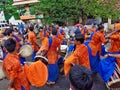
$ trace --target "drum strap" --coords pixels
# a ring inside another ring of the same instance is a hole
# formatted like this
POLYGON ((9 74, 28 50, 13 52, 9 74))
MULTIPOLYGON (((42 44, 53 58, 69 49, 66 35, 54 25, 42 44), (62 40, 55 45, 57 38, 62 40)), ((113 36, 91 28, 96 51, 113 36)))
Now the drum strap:
POLYGON ((44 37, 46 37, 46 31, 44 29, 44 37))
POLYGON ((18 43, 19 42, 21 41, 15 34, 14 37, 18 43))
POLYGON ((52 37, 49 37, 49 46, 48 50, 49 50, 52 44, 52 37))
POLYGON ((84 27, 84 30, 83 28, 84 31, 84 35, 86 32, 86 27, 84 27))

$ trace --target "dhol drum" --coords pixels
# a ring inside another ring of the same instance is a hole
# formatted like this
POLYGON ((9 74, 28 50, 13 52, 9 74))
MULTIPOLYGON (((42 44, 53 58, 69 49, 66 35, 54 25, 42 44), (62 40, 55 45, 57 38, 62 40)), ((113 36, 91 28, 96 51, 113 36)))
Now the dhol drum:
POLYGON ((45 85, 48 79, 48 70, 47 66, 48 62, 47 58, 43 57, 44 56, 37 55, 37 57, 36 55, 34 59, 36 59, 34 61, 36 62, 26 62, 25 66, 24 64, 24 69, 26 76, 28 80, 31 84, 32 86, 37 87, 41 87, 45 85))
POLYGON ((40 55, 36 55, 34 59, 34 61, 36 61, 40 60, 46 65, 48 65, 48 59, 45 57, 40 55))
POLYGON ((34 50, 31 45, 27 44, 24 45, 20 48, 19 55, 20 53, 21 57, 25 58, 31 56, 33 54, 34 50))
POLYGON ((66 45, 61 45, 60 47, 61 53, 66 53, 67 49, 68 46, 66 45))
POLYGON ((2 62, 4 61, 0 60, 0 80, 4 79, 6 77, 2 69, 2 62))
POLYGON ((109 81, 107 84, 108 88, 119 88, 120 86, 120 69, 118 65, 116 63, 116 70, 115 68, 114 72, 109 81))

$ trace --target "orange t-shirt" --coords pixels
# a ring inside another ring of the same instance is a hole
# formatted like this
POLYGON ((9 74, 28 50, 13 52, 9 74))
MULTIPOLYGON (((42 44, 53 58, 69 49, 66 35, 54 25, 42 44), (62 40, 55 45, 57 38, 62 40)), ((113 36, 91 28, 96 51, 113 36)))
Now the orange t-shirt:
POLYGON ((89 56, 88 51, 87 46, 86 46, 83 44, 79 45, 76 45, 76 48, 73 54, 74 54, 75 58, 76 56, 79 62, 79 66, 80 65, 87 67, 89 70, 90 68, 89 56))
MULTIPOLYGON (((57 48, 59 48, 61 43, 60 39, 55 36, 52 37, 52 42, 51 46, 48 51, 47 56, 49 65, 50 64, 55 64, 58 58, 58 55, 57 48)), ((49 47, 49 46, 48 45, 48 47, 49 47)))
POLYGON ((40 48, 39 47, 36 43, 37 41, 35 33, 31 31, 29 31, 28 36, 28 42, 31 44, 34 49, 34 51, 36 51, 40 48))
POLYGON ((95 56, 96 56, 96 55, 98 51, 101 52, 101 49, 102 43, 106 42, 104 35, 104 33, 102 33, 99 31, 97 31, 93 36, 91 42, 90 41, 89 45, 92 51, 92 55, 95 56))
POLYGON ((115 24, 115 28, 118 29, 120 29, 120 23, 116 23, 118 24, 115 24))
POLYGON ((73 54, 72 54, 65 60, 64 65, 64 73, 66 76, 69 72, 71 67, 71 64, 69 63, 79 64, 79 65, 87 67, 89 70, 90 68, 90 61, 89 63, 90 59, 89 61, 89 56, 87 47, 83 44, 79 45, 77 45, 75 50, 73 54))
POLYGON ((109 52, 118 52, 120 49, 120 32, 117 32, 110 37, 111 42, 111 46, 110 47, 109 52))
POLYGON ((3 70, 5 71, 8 79, 10 79, 14 80, 13 87, 14 88, 16 89, 14 90, 21 90, 21 86, 22 86, 26 89, 24 90, 30 90, 30 87, 25 74, 23 68, 22 70, 22 66, 19 60, 19 59, 18 55, 14 54, 9 54, 8 52, 8 54, 5 58, 2 65, 3 70))

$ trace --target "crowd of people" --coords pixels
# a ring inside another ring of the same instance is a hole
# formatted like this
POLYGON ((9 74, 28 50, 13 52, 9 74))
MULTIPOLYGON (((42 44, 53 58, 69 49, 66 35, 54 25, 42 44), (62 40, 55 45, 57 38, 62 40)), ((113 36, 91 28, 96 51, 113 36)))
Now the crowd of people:
POLYGON ((18 28, 10 28, 1 33, 0 36, 1 41, 5 42, 0 44, 3 52, 3 56, 1 58, 2 61, 3 59, 2 68, 5 73, 5 74, 9 81, 8 84, 8 90, 10 90, 13 88, 16 90, 30 90, 30 84, 36 87, 41 87, 45 85, 46 84, 51 85, 55 84, 59 76, 59 66, 58 68, 59 62, 65 63, 64 64, 63 70, 65 77, 69 76, 70 84, 70 89, 73 90, 92 90, 93 83, 93 79, 92 74, 99 74, 108 87, 110 87, 109 82, 112 81, 111 77, 113 76, 114 79, 119 79, 119 83, 120 81, 119 77, 118 77, 114 75, 114 72, 117 72, 118 76, 120 71, 115 69, 117 68, 115 67, 120 67, 120 23, 116 23, 115 26, 114 31, 108 34, 104 31, 104 26, 101 24, 97 25, 93 24, 91 28, 85 27, 81 24, 77 26, 77 29, 72 33, 75 33, 71 36, 67 34, 65 30, 67 30, 63 27, 61 28, 57 25, 46 27, 39 27, 38 34, 35 34, 33 25, 27 27, 27 28, 24 33, 24 27, 20 28, 22 24, 18 26, 18 28), (19 53, 20 48, 26 44, 31 45, 34 50, 34 51, 31 58, 31 63, 29 63, 29 65, 25 63, 27 58, 23 58, 19 53), (67 48, 66 55, 61 61, 61 45, 67 45, 67 48), (105 44, 107 44, 107 42, 111 44, 108 50, 105 49, 105 44), (40 44, 38 44, 37 37, 38 35, 39 37, 40 44), (70 37, 66 38, 66 36, 67 35, 70 37), (105 58, 101 58, 102 55, 105 58))

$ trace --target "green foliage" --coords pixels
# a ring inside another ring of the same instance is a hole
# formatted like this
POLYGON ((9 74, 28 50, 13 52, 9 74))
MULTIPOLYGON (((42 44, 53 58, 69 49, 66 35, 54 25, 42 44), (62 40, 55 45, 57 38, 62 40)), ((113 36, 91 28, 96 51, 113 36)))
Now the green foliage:
POLYGON ((86 19, 85 18, 90 16, 95 17, 110 18, 114 18, 114 19, 119 17, 120 15, 120 13, 114 8, 116 8, 115 4, 116 4, 118 0, 40 0, 40 3, 35 4, 32 8, 34 8, 35 12, 38 14, 42 12, 44 14, 46 22, 57 22, 55 21, 65 22, 67 20, 79 20, 79 17, 82 17, 82 19, 86 19))
POLYGON ((7 20, 10 19, 11 16, 15 16, 16 19, 19 19, 19 14, 17 13, 18 7, 11 5, 13 4, 13 0, 0 0, 0 2, 3 2, 3 5, 0 5, 0 10, 3 10, 5 14, 5 16, 7 20))
MULTIPOLYGON (((44 19, 42 20, 46 23, 61 22, 67 23, 69 21, 73 21, 71 22, 75 23, 79 20, 80 16, 83 20, 88 17, 92 17, 96 18, 94 17, 111 18, 115 19, 119 17, 120 17, 120 13, 116 8, 116 2, 117 4, 118 0, 40 0, 40 2, 39 3, 31 4, 32 5, 30 9, 31 14, 38 14, 36 15, 43 13, 44 15, 44 19)), ((4 10, 6 14, 12 15, 16 13, 17 13, 18 7, 14 6, 12 6, 13 0, 2 0, 0 1, 5 2, 3 3, 5 4, 0 6, 0 10, 4 10)))

